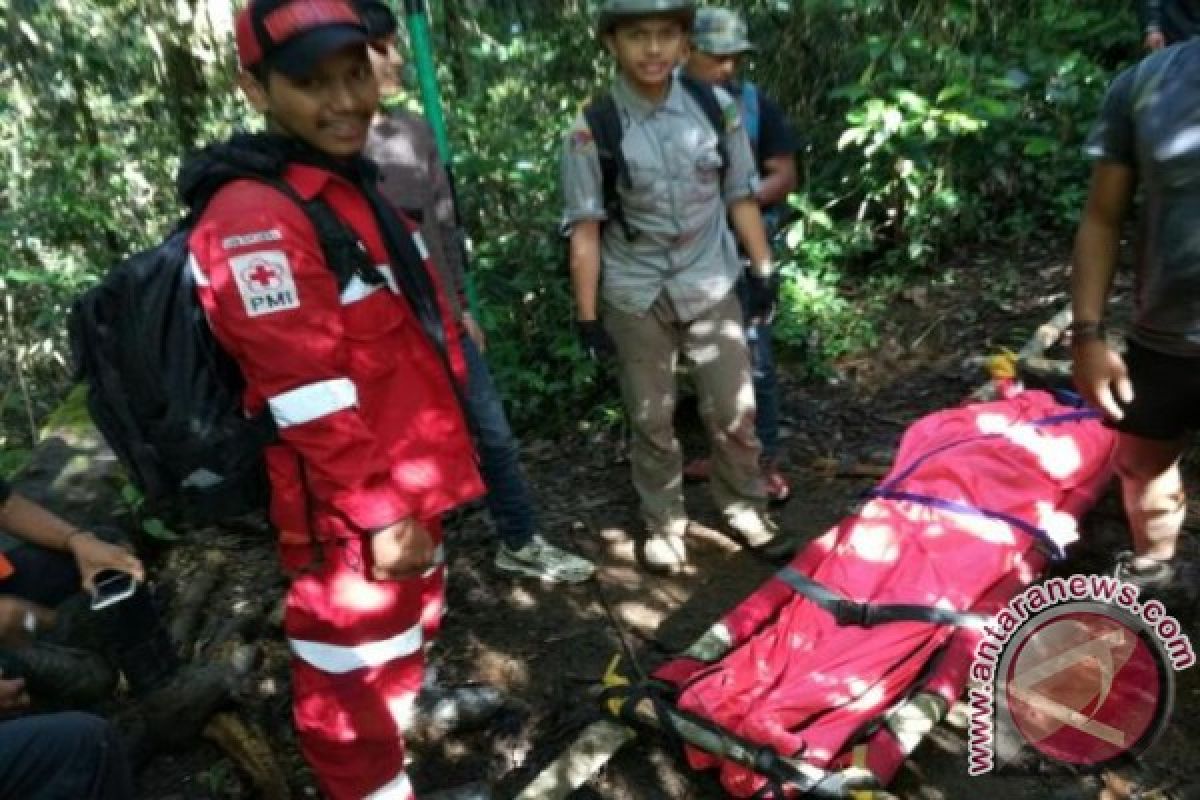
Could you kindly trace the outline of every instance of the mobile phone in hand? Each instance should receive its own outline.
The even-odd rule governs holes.
[[[91,610],[98,610],[111,606],[128,598],[136,592],[137,585],[133,575],[127,572],[111,569],[100,570],[95,576],[93,581],[94,587],[91,604]]]

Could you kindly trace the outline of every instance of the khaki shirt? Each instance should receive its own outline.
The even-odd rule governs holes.
[[[725,113],[725,147],[729,161],[723,186],[718,186],[720,171],[719,140],[702,108],[676,80],[663,102],[656,107],[632,90],[622,77],[617,79],[611,89],[625,133],[621,145],[629,168],[631,187],[618,182],[621,204],[628,223],[638,234],[631,243],[619,223],[604,225],[601,244],[602,301],[627,313],[644,314],[665,288],[681,320],[689,321],[715,306],[731,290],[741,271],[735,240],[726,220],[727,203],[752,195],[756,174],[753,154],[734,100],[720,88],[716,91]],[[565,204],[563,226],[567,232],[576,221],[607,219],[603,206],[602,180],[596,146],[582,112],[566,135],[562,160],[562,181]]]
[[[421,232],[431,259],[438,269],[444,291],[457,318],[464,311],[465,277],[454,205],[448,178],[439,157],[431,128],[422,116],[403,110],[393,110],[384,115],[378,115],[371,126],[364,154],[378,165],[380,170],[380,192],[398,210],[419,212]]]

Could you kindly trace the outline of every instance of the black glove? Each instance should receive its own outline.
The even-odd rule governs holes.
[[[615,345],[599,320],[577,320],[580,342],[585,354],[594,361],[605,360],[615,355],[616,351]]]
[[[778,302],[780,286],[780,277],[778,271],[773,271],[766,277],[752,270],[747,270],[745,278],[747,290],[747,306],[744,311],[747,320],[769,321],[774,314]]]

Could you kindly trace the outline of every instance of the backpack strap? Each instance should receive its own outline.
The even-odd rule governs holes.
[[[253,178],[264,182],[286,195],[304,211],[314,228],[327,265],[334,274],[340,292],[356,276],[368,286],[383,285],[386,281],[382,274],[372,262],[365,246],[354,231],[318,196],[306,201],[285,179],[257,176]]]
[[[759,93],[754,83],[745,80],[742,85],[740,98],[741,102],[742,120],[748,135],[752,149],[757,155],[759,139],[761,131],[761,107]]]
[[[609,92],[592,99],[583,110],[584,117],[596,145],[602,180],[602,204],[608,219],[620,224],[628,241],[634,241],[638,234],[628,223],[621,204],[618,189],[618,181],[626,188],[631,187],[628,165],[623,154],[622,143],[624,133],[615,101]]]
[[[707,83],[691,77],[685,72],[680,72],[679,77],[680,83],[684,88],[700,106],[714,131],[718,137],[717,149],[722,161],[719,171],[719,183],[723,187],[729,163],[725,127],[725,112],[713,86]]]

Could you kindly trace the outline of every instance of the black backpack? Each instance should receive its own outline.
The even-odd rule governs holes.
[[[244,414],[242,401],[245,382],[234,360],[221,349],[211,332],[195,292],[187,239],[205,204],[200,201],[163,242],[116,264],[102,281],[75,300],[69,316],[69,337],[77,378],[87,383],[87,406],[95,424],[152,509],[172,508],[199,522],[209,522],[266,508],[269,492],[262,449],[277,438],[269,411],[251,419]],[[355,273],[372,283],[382,281],[356,236],[321,200],[304,201],[280,176],[253,174],[237,176],[263,181],[288,195],[304,210],[318,234],[326,260],[342,289]]]
[[[615,102],[611,94],[607,92],[594,98],[585,106],[583,113],[595,143],[601,172],[603,207],[608,219],[621,225],[627,239],[633,242],[639,233],[628,224],[621,204],[618,189],[618,181],[628,189],[631,185],[628,166],[621,147],[624,131]],[[721,157],[719,180],[723,185],[728,165],[723,109],[713,86],[680,73],[678,81],[700,106],[713,129],[718,135],[718,152]]]

